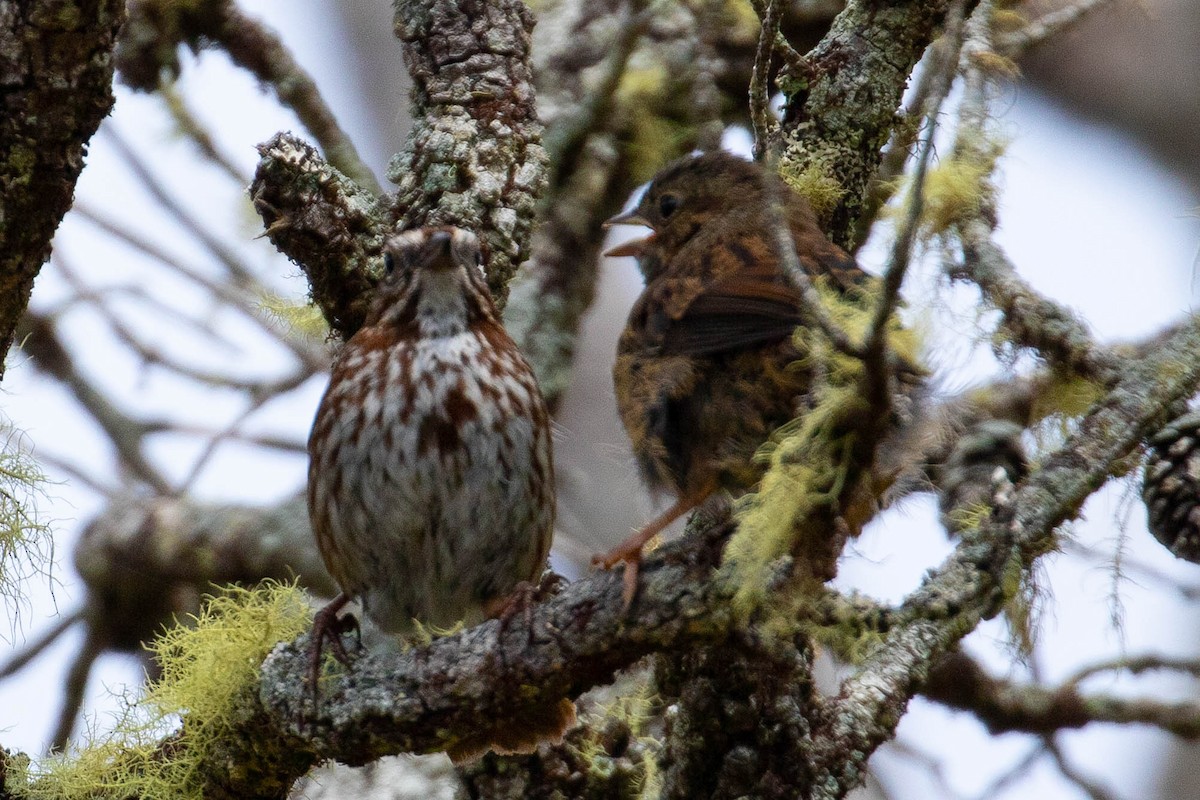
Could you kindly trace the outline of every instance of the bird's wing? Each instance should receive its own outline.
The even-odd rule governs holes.
[[[709,355],[740,350],[787,338],[801,321],[799,295],[793,288],[779,284],[779,280],[765,280],[761,276],[737,274],[717,281],[695,297],[682,314],[668,323],[663,331],[662,350],[663,354]]]

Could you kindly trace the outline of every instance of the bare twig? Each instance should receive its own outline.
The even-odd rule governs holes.
[[[1035,45],[1055,36],[1084,18],[1089,13],[1104,6],[1112,4],[1112,0],[1076,0],[1076,2],[1048,12],[1016,31],[1001,36],[998,41],[999,49],[1010,58],[1018,57]]]
[[[784,212],[778,197],[770,199],[769,220],[776,250],[786,275],[801,295],[802,305],[801,311],[809,323],[815,325],[837,350],[847,355],[861,359],[867,355],[862,346],[854,342],[844,330],[839,327],[827,313],[819,294],[800,261],[795,249],[795,242],[785,221]]]
[[[1043,740],[1046,751],[1050,754],[1062,775],[1072,782],[1093,800],[1118,800],[1116,795],[1112,791],[1079,772],[1062,751],[1054,736],[1046,736]]]
[[[188,44],[193,51],[216,45],[225,50],[233,61],[272,88],[281,102],[292,109],[324,150],[327,158],[366,190],[378,196],[383,192],[374,176],[361,160],[353,144],[342,130],[311,77],[295,60],[276,34],[255,18],[243,14],[231,0],[204,0],[192,3],[179,3],[172,0],[135,0],[129,3],[129,22],[117,58],[123,81],[136,89],[153,91],[159,88],[164,72],[173,77],[181,71],[178,59],[179,44]]]
[[[774,49],[774,43],[779,34],[779,17],[778,0],[766,0],[761,22],[761,27],[749,91],[749,102],[750,116],[754,137],[753,155],[756,161],[761,161],[766,158],[770,148],[770,143],[778,127],[773,120],[769,104],[769,93],[771,60]]]
[[[175,82],[162,81],[157,92],[181,131],[194,143],[201,153],[225,173],[232,181],[240,186],[245,186],[249,181],[225,154],[220,150],[208,129],[192,112],[183,96],[177,90]]]
[[[32,356],[37,367],[60,381],[108,435],[124,466],[135,476],[162,494],[172,494],[174,490],[167,480],[145,457],[142,451],[145,429],[143,425],[120,410],[94,386],[90,380],[80,372],[68,350],[61,342],[51,320],[29,311],[22,322],[20,329],[25,342],[24,349]]]
[[[27,645],[0,668],[0,680],[9,677],[22,669],[55,641],[63,633],[70,627],[83,619],[83,609],[78,609],[72,613],[64,615],[36,639]]]
[[[106,140],[112,145],[129,170],[163,208],[215,258],[225,267],[237,283],[245,285],[254,283],[253,272],[232,249],[219,241],[196,217],[193,213],[176,201],[133,149],[113,127],[109,126],[104,131]]]

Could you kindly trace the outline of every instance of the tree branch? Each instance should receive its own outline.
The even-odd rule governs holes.
[[[112,106],[112,52],[117,32],[124,19],[124,3],[119,0],[88,0],[71,5],[69,10],[37,3],[5,4],[0,10],[0,378],[18,321],[27,306],[35,277],[50,253],[50,240],[73,199],[75,184],[82,168],[86,145]]]
[[[374,176],[362,161],[349,137],[343,132],[311,77],[293,58],[276,34],[256,19],[243,14],[231,0],[205,0],[201,2],[181,3],[170,0],[135,0],[129,3],[129,23],[116,56],[123,82],[140,91],[158,90],[163,72],[177,78],[181,70],[178,58],[178,46],[186,43],[194,53],[204,46],[218,45],[227,52],[232,60],[274,90],[280,102],[292,109],[335,167],[373,195],[381,195],[382,190]]]
[[[849,240],[862,211],[868,185],[880,162],[881,151],[893,132],[897,108],[911,71],[942,25],[951,0],[882,4],[868,0],[850,0],[826,37],[807,57],[809,75],[782,77],[780,82],[786,98],[783,117],[785,174],[810,170],[838,191],[841,197],[823,222],[829,237],[846,248],[854,243]],[[976,4],[966,2],[968,12]]]
[[[413,80],[413,127],[404,151],[392,159],[387,175],[399,188],[393,206],[403,228],[450,224],[472,230],[481,238],[489,287],[501,311],[508,297],[508,283],[527,256],[537,199],[544,188],[547,157],[541,143],[542,130],[534,103],[530,51],[533,16],[520,0],[466,0],[457,4],[436,0],[396,0],[396,33],[404,45],[406,63]]]

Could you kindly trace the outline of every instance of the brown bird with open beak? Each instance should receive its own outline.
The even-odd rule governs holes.
[[[633,306],[618,346],[613,378],[620,416],[630,438],[643,479],[652,490],[669,492],[678,498],[673,505],[616,548],[594,560],[608,568],[624,560],[626,601],[632,600],[642,548],[656,534],[720,489],[742,492],[757,483],[763,471],[752,456],[776,428],[804,411],[813,374],[792,342],[792,333],[803,320],[801,295],[784,272],[773,224],[785,223],[800,264],[809,275],[822,279],[849,301],[858,297],[855,290],[873,279],[821,232],[811,205],[771,171],[723,151],[682,158],[659,171],[635,208],[610,219],[607,225],[640,224],[651,229],[650,235],[612,248],[607,255],[636,257],[647,286]]]

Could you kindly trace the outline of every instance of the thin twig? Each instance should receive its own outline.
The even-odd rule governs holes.
[[[219,261],[239,284],[252,284],[256,282],[252,271],[232,249],[223,244],[201,224],[199,220],[172,197],[165,187],[149,169],[141,158],[115,129],[111,124],[103,129],[107,138],[131,172],[166,212],[199,241],[209,253]]]
[[[756,161],[763,161],[769,150],[769,143],[777,126],[772,118],[769,103],[769,89],[771,60],[774,42],[779,32],[779,13],[777,0],[767,0],[761,23],[761,27],[749,89],[749,108],[754,137],[753,154]]]
[[[1125,671],[1135,675],[1150,671],[1167,670],[1187,673],[1195,677],[1200,677],[1200,660],[1193,658],[1184,658],[1156,655],[1145,655],[1136,657],[1123,657],[1088,665],[1076,671],[1064,681],[1064,686],[1075,686],[1088,678],[1104,672]]]
[[[18,329],[25,340],[24,348],[34,359],[35,365],[42,371],[55,377],[75,398],[109,437],[123,465],[134,475],[162,494],[173,494],[174,490],[166,479],[146,458],[141,449],[146,432],[143,425],[115,406],[78,368],[73,358],[61,341],[51,319],[31,311],[26,313]]]
[[[61,708],[49,748],[50,753],[63,752],[69,743],[82,705],[88,680],[92,666],[103,651],[103,644],[90,630],[78,654],[72,662],[64,683],[63,704]]]
[[[999,48],[1007,57],[1014,58],[1020,56],[1031,47],[1058,34],[1079,21],[1091,12],[1103,6],[1112,4],[1113,0],[1078,0],[1073,4],[1046,13],[1018,30],[999,37],[998,42]]]
[[[207,128],[189,109],[183,97],[177,90],[173,82],[163,81],[159,87],[158,93],[179,128],[197,147],[203,155],[219,168],[239,186],[246,186],[250,181],[219,148]]]
[[[202,270],[183,263],[136,230],[96,210],[84,201],[77,201],[71,211],[131,247],[156,260],[195,284],[210,292],[228,308],[235,310],[281,344],[309,370],[320,371],[328,367],[328,357],[323,347],[315,346],[301,337],[290,335],[265,319],[261,311],[248,297],[261,296],[266,290],[254,275],[246,275],[239,289],[205,275]]]
[[[1076,785],[1093,800],[1119,800],[1112,791],[1078,771],[1058,746],[1054,736],[1043,737],[1043,743],[1047,752],[1051,755],[1063,776]]]
[[[785,274],[800,294],[802,303],[801,311],[810,323],[814,324],[838,351],[862,360],[866,354],[865,349],[852,341],[848,334],[837,325],[827,313],[819,294],[801,263],[795,249],[795,243],[785,221],[784,213],[779,197],[769,197],[768,219]]]
[[[384,191],[372,172],[361,159],[352,141],[341,128],[314,81],[293,57],[276,34],[256,19],[241,13],[233,3],[225,3],[220,25],[208,32],[215,42],[221,45],[235,62],[272,87],[282,103],[292,109],[305,127],[319,143],[328,161],[341,172],[378,197]]]
[[[22,669],[55,641],[63,633],[71,626],[83,618],[83,609],[78,609],[69,615],[63,616],[39,637],[14,656],[0,668],[0,680],[9,677]]]

